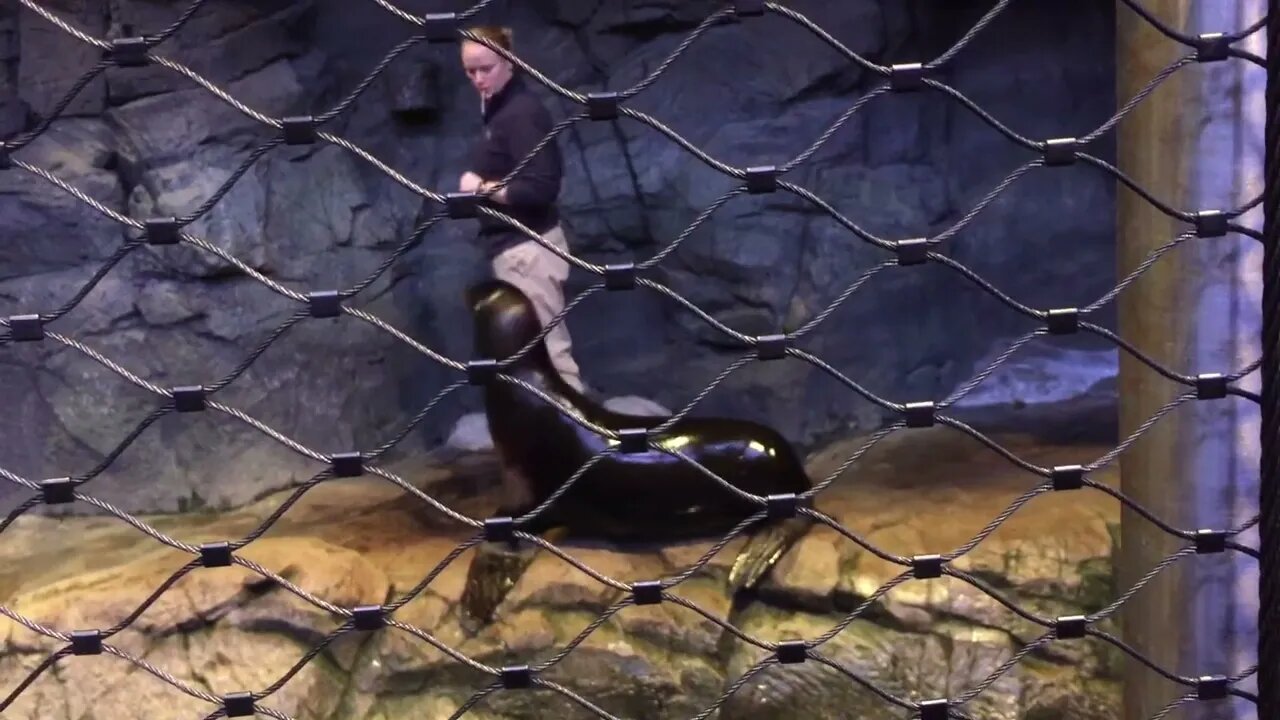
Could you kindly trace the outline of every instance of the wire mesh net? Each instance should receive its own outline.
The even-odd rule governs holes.
[[[0,534],[24,514],[42,506],[85,502],[191,559],[110,628],[50,627],[0,604],[0,614],[61,645],[24,678],[6,678],[0,712],[14,703],[33,682],[73,656],[112,654],[179,692],[208,703],[208,717],[291,716],[272,708],[273,695],[342,636],[371,632],[406,633],[488,680],[450,715],[459,718],[494,694],[544,688],[603,718],[616,718],[597,700],[547,675],[606,621],[634,605],[677,604],[761,651],[759,658],[694,718],[710,717],[770,666],[819,663],[908,716],[927,720],[980,717],[972,702],[1016,665],[1049,646],[1090,637],[1107,643],[1184,689],[1181,695],[1153,717],[1159,720],[1185,704],[1235,697],[1258,701],[1238,684],[1258,671],[1249,667],[1232,676],[1183,677],[1165,669],[1106,629],[1106,623],[1156,575],[1191,556],[1240,553],[1257,558],[1260,552],[1235,538],[1258,524],[1257,516],[1236,527],[1190,529],[1173,526],[1115,488],[1093,479],[1163,418],[1187,403],[1262,399],[1236,383],[1262,364],[1192,375],[1164,366],[1093,318],[1168,251],[1185,242],[1236,233],[1262,241],[1262,232],[1236,220],[1261,201],[1209,212],[1170,208],[1089,150],[1165,79],[1195,64],[1237,60],[1265,66],[1265,60],[1237,47],[1237,42],[1262,29],[1265,21],[1229,34],[1192,37],[1168,27],[1134,1],[1123,3],[1187,50],[1100,126],[1082,137],[1029,138],[1007,127],[964,94],[934,78],[1011,3],[1001,0],[944,53],[927,62],[881,66],[852,51],[808,17],[778,2],[735,0],[709,15],[647,77],[624,91],[581,93],[559,85],[521,57],[463,29],[491,3],[484,1],[464,13],[412,14],[385,0],[375,4],[416,29],[330,110],[314,116],[271,117],[252,108],[189,67],[163,56],[162,45],[200,11],[203,1],[192,2],[169,26],[153,34],[110,39],[91,36],[35,0],[20,0],[24,9],[103,54],[39,125],[3,143],[4,167],[50,184],[132,231],[129,239],[66,303],[0,319],[0,346],[51,342],[82,354],[160,399],[160,404],[102,462],[87,472],[55,479],[31,479],[0,468],[0,477],[25,489],[26,499],[0,523]],[[380,464],[380,460],[447,396],[471,385],[504,383],[554,406],[560,401],[503,371],[518,359],[452,359],[352,302],[439,223],[484,215],[508,223],[597,280],[540,332],[539,341],[586,298],[597,292],[657,292],[720,331],[743,354],[678,412],[647,429],[603,428],[561,406],[583,429],[612,440],[546,500],[516,517],[470,517]],[[348,110],[397,57],[421,43],[455,43],[464,37],[491,47],[540,85],[577,106],[496,189],[517,176],[533,156],[576,124],[626,119],[651,128],[699,161],[733,179],[736,186],[708,206],[688,228],[643,262],[599,266],[554,246],[478,194],[440,192],[420,185],[359,145],[324,128]],[[209,198],[179,217],[128,217],[48,169],[24,161],[21,151],[49,128],[82,90],[109,68],[151,66],[176,73],[262,125],[269,135]],[[679,72],[681,55],[714,27],[751,22],[768,13],[787,19],[876,78],[872,87],[797,156],[781,164],[735,167],[707,154],[661,120],[627,106],[665,73]],[[310,289],[281,282],[185,228],[209,212],[259,159],[279,146],[331,143],[375,168],[435,208],[371,275],[345,289]],[[893,239],[876,236],[836,209],[821,191],[791,182],[787,174],[807,161],[854,115],[883,95],[916,92],[939,92],[973,112],[1004,138],[1036,155],[1008,176],[955,224],[932,237]],[[1024,305],[945,252],[945,244],[1006,189],[1032,170],[1083,164],[1108,174],[1187,227],[1104,295],[1083,307],[1037,308]],[[107,357],[87,341],[59,332],[57,326],[129,253],[149,247],[160,251],[179,244],[213,255],[298,306],[296,312],[225,377],[203,385],[168,387],[151,381],[126,358]],[[737,196],[788,193],[827,214],[854,238],[880,250],[884,260],[859,276],[809,323],[789,333],[752,336],[729,327],[649,274],[721,206]],[[373,450],[331,454],[304,445],[237,408],[220,402],[216,394],[236,380],[288,330],[301,322],[344,315],[363,320],[453,372],[456,377],[397,435]],[[994,362],[943,399],[904,402],[881,397],[806,349],[800,343],[874,275],[930,263],[954,273],[1040,326],[1013,342]],[[747,364],[785,358],[809,363],[827,373],[849,391],[897,417],[806,492],[765,496],[745,492],[663,440],[722,379]],[[194,545],[93,496],[93,482],[130,443],[166,414],[221,412],[327,468],[303,484],[263,523],[238,539]],[[1093,333],[1185,390],[1108,453],[1080,464],[1042,466],[1027,460],[947,413],[1023,346],[1041,336]],[[346,607],[247,558],[241,551],[268,531],[302,495],[328,479],[376,475],[472,533],[408,592],[386,603]],[[601,573],[543,536],[526,529],[608,455],[662,452],[690,465],[754,508],[707,553],[683,570],[645,582],[622,582]],[[1027,474],[1027,490],[965,544],[908,557],[885,551],[816,507],[815,500],[874,445],[892,434],[941,425],[973,438]],[[1105,492],[1183,545],[1095,612],[1053,617],[1021,606],[1006,592],[956,564],[1036,497],[1069,491]],[[489,666],[446,644],[430,630],[398,618],[396,612],[421,595],[465,551],[509,540],[540,548],[619,593],[621,597],[551,658],[533,665]],[[235,564],[276,585],[333,617],[332,630],[262,687],[225,688],[218,695],[111,642],[186,575]],[[901,571],[819,636],[765,642],[675,590],[733,541],[754,528],[795,518],[830,529]],[[914,697],[886,687],[824,651],[826,645],[893,589],[946,576],[967,584],[1039,629],[1037,634],[981,681],[940,697]]]

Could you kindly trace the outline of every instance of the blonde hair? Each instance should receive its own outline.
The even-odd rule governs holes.
[[[513,33],[512,29],[508,27],[488,25],[469,27],[470,32],[475,35],[482,38],[507,51],[512,53],[513,39]]]

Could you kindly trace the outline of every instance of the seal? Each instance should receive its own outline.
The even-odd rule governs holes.
[[[495,378],[484,383],[484,408],[503,476],[504,497],[495,515],[518,517],[541,505],[579,472],[571,487],[519,528],[528,533],[626,543],[674,541],[723,535],[762,509],[673,452],[692,460],[741,491],[760,496],[802,493],[813,486],[794,447],[776,429],[748,420],[687,415],[659,432],[650,432],[669,418],[614,412],[567,384],[553,367],[542,342],[533,343],[542,328],[531,302],[517,287],[502,280],[488,280],[471,287],[466,294],[474,319],[474,351],[478,357],[501,362],[523,353],[500,371],[529,387]],[[730,571],[730,588],[735,592],[754,587],[811,523],[802,515],[783,522],[756,523]],[[462,605],[473,623],[486,621],[532,559],[518,563],[476,553],[469,569]],[[646,430],[650,446],[637,452],[624,452],[619,440],[604,437],[582,423],[615,431]],[[613,451],[600,457],[583,473],[580,468],[612,446]]]

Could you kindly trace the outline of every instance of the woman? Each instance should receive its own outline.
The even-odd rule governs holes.
[[[484,131],[471,154],[470,169],[461,176],[459,187],[462,192],[484,192],[492,189],[533,151],[553,129],[551,115],[509,61],[485,45],[465,38],[461,44],[461,61],[467,76],[480,97]],[[514,284],[530,298],[544,327],[564,308],[563,284],[569,275],[570,264],[522,232],[504,222],[481,215],[479,234],[496,277]],[[562,157],[554,139],[542,147],[509,183],[488,197],[497,208],[567,253],[567,246],[556,204],[562,177]],[[569,331],[563,319],[547,334],[545,343],[552,362],[568,383],[580,391],[584,390],[578,367],[572,356]],[[471,32],[510,52],[512,47],[512,33],[508,28],[478,27]]]

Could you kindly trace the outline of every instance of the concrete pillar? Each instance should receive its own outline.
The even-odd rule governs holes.
[[[1118,125],[1118,167],[1157,198],[1182,211],[1231,209],[1259,196],[1262,190],[1265,70],[1235,58],[1180,68]],[[1185,374],[1236,372],[1259,358],[1262,248],[1258,241],[1231,232],[1223,237],[1189,240],[1165,256],[1119,297],[1119,334],[1166,367]],[[1258,512],[1260,411],[1256,404],[1233,395],[1221,400],[1193,401],[1168,414],[1121,457],[1122,491],[1156,515],[1180,529],[1239,526]],[[1258,561],[1228,550],[1225,554],[1186,558],[1165,571],[1130,600],[1121,613],[1123,639],[1161,667],[1183,676],[1234,675],[1257,663]],[[1125,4],[1117,4],[1117,97],[1124,104],[1167,66],[1192,50],[1160,33]],[[1192,226],[1165,214],[1117,182],[1118,276],[1123,278],[1156,249]],[[1266,13],[1266,0],[1144,0],[1142,5],[1171,28],[1192,35],[1243,30]],[[1122,350],[1120,357],[1120,428],[1125,437],[1186,388],[1170,381]],[[1123,513],[1118,584],[1123,592],[1183,544],[1127,508]],[[1124,720],[1149,719],[1178,696],[1194,691],[1167,680],[1136,661],[1125,661]],[[1191,701],[1173,715],[1190,720],[1256,720],[1254,705],[1235,698],[1215,703]],[[1237,46],[1265,57],[1265,34],[1259,31]],[[1260,206],[1235,221],[1261,231]],[[1259,373],[1255,370],[1238,385],[1259,392]],[[1254,529],[1237,540],[1257,547],[1257,533]],[[1239,687],[1252,690],[1256,677]]]

